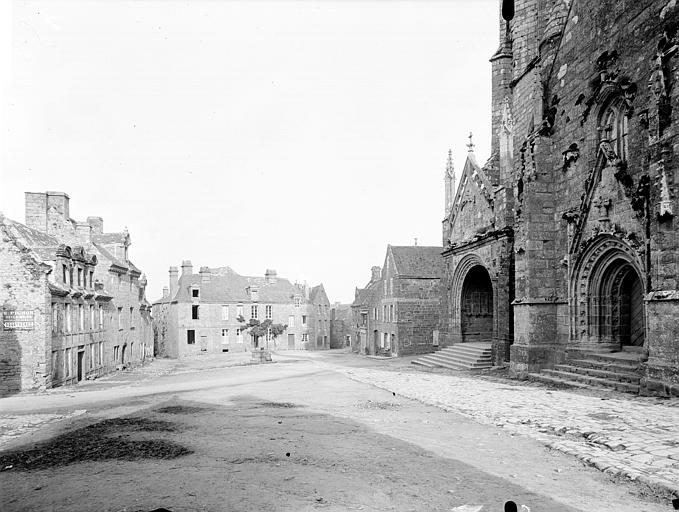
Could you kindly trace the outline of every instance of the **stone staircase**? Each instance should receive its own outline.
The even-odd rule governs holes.
[[[555,365],[554,369],[548,369],[542,370],[538,373],[531,373],[527,376],[531,380],[564,387],[599,388],[603,387],[615,389],[619,391],[639,394],[641,371],[641,365],[647,359],[646,352],[635,347],[624,347],[622,351],[592,354],[571,360],[564,364]]]
[[[437,352],[419,358],[412,361],[412,364],[430,368],[439,367],[457,370],[483,369],[492,367],[492,343],[459,343],[443,349]]]

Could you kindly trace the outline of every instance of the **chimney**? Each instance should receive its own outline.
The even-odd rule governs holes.
[[[47,200],[47,209],[55,207],[60,214],[61,212],[63,219],[70,219],[70,207],[69,209],[70,200],[69,195],[63,192],[51,191],[46,192]]]
[[[209,267],[205,266],[201,267],[200,268],[200,272],[199,270],[201,281],[201,283],[206,283],[210,282],[210,277],[211,275]]]
[[[96,216],[87,217],[87,223],[91,226],[92,230],[92,234],[99,235],[103,234],[103,218]]]
[[[163,287],[163,292],[162,297],[164,298],[168,298],[169,294],[169,288],[167,287]]]
[[[381,275],[381,267],[377,266],[373,266],[371,269],[372,274],[371,281],[375,281],[380,279]]]
[[[174,297],[178,289],[178,268],[173,266],[169,268],[169,284],[170,298]]]
[[[91,231],[92,229],[89,223],[83,222],[75,222],[75,236],[78,243],[84,246],[91,242]]]
[[[189,260],[184,260],[181,265],[182,271],[182,275],[191,275],[193,272],[193,266],[191,261]]]
[[[268,284],[272,284],[276,283],[277,278],[277,274],[276,270],[271,269],[267,269],[265,273],[265,282]]]
[[[37,230],[46,234],[47,228],[47,195],[44,193],[25,192],[25,224],[29,227]]]

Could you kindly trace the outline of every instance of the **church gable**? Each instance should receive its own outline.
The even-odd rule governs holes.
[[[490,186],[490,182],[476,163],[471,153],[467,159],[453,204],[452,210],[448,220],[451,227],[450,243],[459,243],[470,239],[492,229],[494,218]]]

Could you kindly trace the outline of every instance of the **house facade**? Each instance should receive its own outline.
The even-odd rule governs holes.
[[[153,304],[153,322],[156,350],[159,354],[174,358],[204,353],[241,352],[267,347],[272,350],[306,350],[328,348],[329,327],[325,325],[328,302],[322,284],[312,289],[305,285],[293,284],[287,279],[279,277],[275,270],[267,270],[263,277],[251,276],[242,276],[229,267],[212,268],[203,267],[195,274],[191,261],[182,262],[181,272],[175,267],[169,268],[169,286],[164,291],[164,296]],[[275,338],[271,334],[256,340],[244,329],[244,323],[251,319],[285,325],[285,333]]]
[[[383,267],[373,267],[371,281],[362,289],[357,289],[352,309],[358,351],[365,354],[397,356],[433,352],[438,341],[439,316],[441,307],[441,282],[444,272],[443,260],[441,256],[442,247],[406,246],[394,246],[388,245]]]
[[[679,158],[676,150],[679,133],[674,106],[678,98],[677,75],[679,7],[669,1],[627,2],[585,0],[571,3],[554,0],[503,0],[500,16],[500,46],[492,58],[492,141],[490,158],[480,167],[471,148],[455,195],[447,202],[443,233],[446,274],[441,342],[447,344],[481,339],[492,344],[495,363],[508,362],[511,373],[517,377],[592,353],[624,350],[643,355],[641,389],[679,395],[679,238],[675,176]]]
[[[336,303],[330,308],[330,348],[335,349],[343,348],[352,346],[352,340],[354,332],[352,328],[353,321],[351,305]]]
[[[0,372],[2,379],[0,394],[7,395],[31,389],[42,389],[76,383],[84,379],[95,378],[127,364],[138,363],[153,355],[148,349],[135,352],[131,350],[124,357],[119,347],[128,347],[136,340],[138,347],[152,347],[150,310],[144,298],[146,281],[138,270],[133,294],[137,301],[127,301],[137,313],[133,336],[128,332],[129,324],[122,328],[111,320],[121,303],[119,295],[110,290],[111,269],[109,264],[95,245],[92,225],[75,221],[69,217],[69,196],[61,192],[26,193],[26,224],[16,222],[2,216],[0,220],[2,235],[0,242],[0,306],[2,310],[2,329],[0,333]]]

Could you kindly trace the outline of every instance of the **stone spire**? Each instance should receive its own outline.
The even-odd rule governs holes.
[[[452,209],[455,193],[455,175],[452,157],[452,150],[449,149],[444,179],[445,187],[445,213],[447,217]]]
[[[473,144],[472,139],[473,135],[471,131],[468,137],[469,139],[469,143],[467,144],[468,150],[468,152],[473,153],[474,150],[473,149],[475,145]]]

